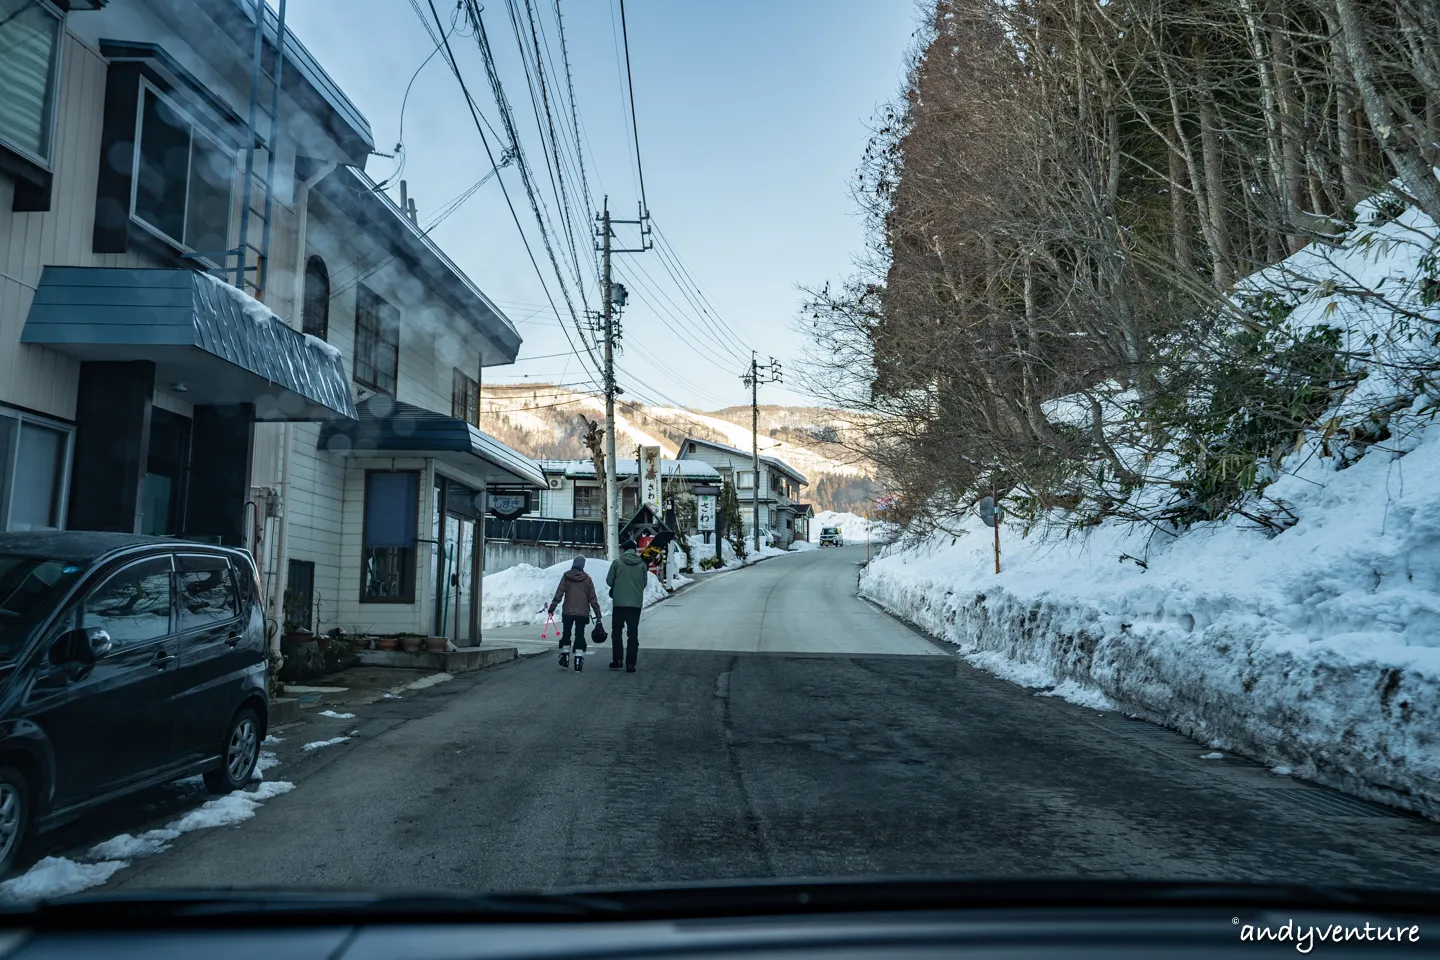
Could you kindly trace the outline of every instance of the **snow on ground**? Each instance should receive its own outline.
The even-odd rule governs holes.
[[[357,716],[353,713],[342,713],[329,709],[319,711],[318,716],[336,719],[353,719]]]
[[[210,800],[165,826],[138,835],[122,834],[94,846],[79,860],[52,856],[42,859],[23,874],[0,884],[0,899],[28,901],[68,896],[102,884],[118,871],[129,866],[131,861],[161,852],[182,835],[191,831],[233,825],[252,818],[263,802],[291,791],[295,785],[284,780],[260,783],[254,790],[241,790]]]
[[[93,863],[79,863],[63,857],[45,857],[24,874],[0,885],[0,896],[13,900],[34,900],[55,898],[74,894],[106,882],[114,873],[128,865],[127,861],[112,860]]]
[[[746,566],[771,557],[787,555],[787,551],[766,545],[762,546],[759,553],[750,545],[744,560],[739,558],[728,540],[722,540],[721,545],[723,565],[719,570],[731,570]],[[710,543],[705,543],[702,534],[690,534],[688,538],[696,570],[700,569],[699,565],[701,560],[715,555],[714,534]]]
[[[302,750],[307,751],[311,751],[346,742],[352,738],[349,736],[340,736],[321,741],[316,741],[307,743],[302,746]]]
[[[789,548],[791,552],[801,552],[818,549],[818,544],[813,541],[794,540],[791,544]]]
[[[1087,706],[1108,703],[1271,765],[1364,796],[1440,816],[1440,428],[1430,427],[1437,401],[1423,394],[1388,426],[1394,435],[1345,468],[1312,440],[1291,455],[1267,495],[1285,502],[1300,521],[1270,539],[1242,519],[1198,525],[1179,537],[1111,522],[1067,537],[1002,525],[1002,574],[994,575],[991,532],[972,516],[958,535],[903,549],[871,563],[861,576],[861,593],[957,647],[966,660],[1016,683],[1041,688]],[[1435,227],[1412,212],[1333,253],[1307,248],[1280,268],[1292,290],[1302,274],[1312,284],[1289,319],[1296,325],[1345,319],[1354,344],[1376,330],[1395,335],[1384,317],[1358,315],[1354,298],[1338,304],[1323,280],[1327,265],[1370,286],[1389,276],[1384,292],[1403,301],[1421,273],[1416,262],[1425,245],[1401,243],[1406,231],[1434,237]],[[1402,372],[1375,368],[1341,407],[1414,392]],[[812,521],[812,533],[830,523],[821,516]]]
[[[893,524],[870,520],[848,512],[827,511],[818,512],[810,521],[809,536],[811,541],[819,543],[822,529],[829,527],[838,527],[846,543],[863,543],[868,539],[879,541],[891,539],[894,528]]]
[[[483,627],[496,627],[546,623],[545,609],[552,599],[563,573],[571,569],[571,561],[567,560],[543,569],[526,563],[483,577]],[[585,569],[595,583],[596,593],[603,613],[608,616],[613,607],[605,580],[609,570],[609,561],[587,557]],[[668,595],[665,588],[655,575],[649,574],[643,603],[648,606]],[[560,612],[557,608],[555,620],[558,624]]]

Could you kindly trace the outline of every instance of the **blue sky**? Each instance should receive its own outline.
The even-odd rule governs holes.
[[[751,348],[788,362],[799,355],[793,325],[802,296],[798,288],[842,275],[861,246],[860,226],[847,190],[877,106],[898,94],[918,10],[911,0],[627,0],[626,9],[645,190],[654,221],[724,322],[712,330],[673,282],[659,253],[617,257],[617,267],[633,294],[624,318],[625,344],[620,383],[643,400],[671,399],[703,409],[749,401],[737,371]],[[371,121],[378,148],[389,152],[400,137],[400,112],[406,83],[435,47],[409,3],[398,0],[288,0],[288,24]],[[452,257],[516,321],[525,340],[520,356],[543,358],[486,372],[492,382],[587,380],[579,361],[556,355],[570,349],[525,252],[498,184],[492,179],[432,233]],[[617,38],[618,0],[560,0],[583,132],[586,172],[596,204],[608,192],[613,215],[634,218],[638,192]],[[490,169],[454,75],[437,55],[416,78],[404,113],[405,172],[422,224]],[[547,198],[552,190],[505,0],[488,0],[484,23],[531,167]],[[497,129],[499,120],[475,40],[463,21],[451,44],[473,97]],[[502,173],[559,309],[566,311],[514,168]],[[562,64],[552,0],[535,0],[554,65]],[[377,155],[366,168],[379,181],[391,176],[396,162]],[[781,387],[765,387],[761,400],[804,402]],[[570,130],[568,102],[553,103],[555,122]],[[435,0],[443,19],[449,21],[455,0]],[[588,243],[590,223],[578,223],[578,244]],[[551,95],[568,98],[561,83]]]

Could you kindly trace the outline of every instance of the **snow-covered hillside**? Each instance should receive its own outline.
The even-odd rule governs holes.
[[[1110,521],[1069,539],[1007,525],[1002,532],[1003,573],[994,575],[990,531],[972,518],[963,535],[901,550],[870,564],[861,578],[862,593],[957,646],[970,662],[1026,686],[1050,688],[1088,705],[1122,709],[1175,727],[1221,750],[1233,750],[1357,794],[1440,816],[1440,429],[1432,425],[1440,400],[1403,360],[1427,351],[1440,314],[1421,282],[1435,268],[1422,261],[1434,245],[1435,225],[1413,210],[1386,224],[1358,228],[1341,248],[1310,247],[1249,281],[1249,287],[1282,291],[1296,307],[1287,321],[1298,328],[1323,323],[1346,328],[1346,348],[1368,374],[1333,411],[1336,425],[1370,421],[1374,429],[1362,445],[1336,427],[1316,432],[1284,461],[1282,474],[1266,492],[1299,519],[1294,526],[1270,537],[1242,519],[1195,526],[1179,536]],[[1355,293],[1346,287],[1382,292],[1389,304]]]

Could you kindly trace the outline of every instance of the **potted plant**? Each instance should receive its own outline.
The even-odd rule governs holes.
[[[403,650],[408,653],[415,653],[420,651],[424,638],[418,634],[406,633],[400,635],[400,640]]]
[[[447,651],[449,642],[447,637],[426,637],[424,640],[424,645],[427,652],[434,653],[443,653]]]
[[[393,651],[398,649],[400,644],[399,638],[391,637],[375,637],[375,649],[383,651]]]

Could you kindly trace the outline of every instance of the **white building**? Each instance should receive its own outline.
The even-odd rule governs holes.
[[[481,368],[514,361],[521,341],[512,324],[360,171],[374,147],[367,122],[293,34],[281,34],[274,9],[264,7],[259,121],[249,127],[256,3],[247,0],[0,0],[0,407],[0,528],[105,530],[200,538],[250,549],[260,561],[273,617],[325,629],[438,633],[466,643],[477,637],[478,520],[486,489],[536,489],[546,482],[537,466],[476,429]],[[269,116],[276,63],[284,70],[275,120]]]
[[[538,508],[534,511],[538,516],[547,518],[600,520],[604,494],[604,477],[597,477],[591,460],[541,460],[537,463],[547,479],[546,486],[540,491]],[[662,482],[682,481],[689,487],[719,485],[721,474],[710,464],[697,460],[679,460],[661,459],[660,463]],[[639,476],[637,460],[616,458],[617,479],[621,487],[621,518],[631,517],[639,508]]]

